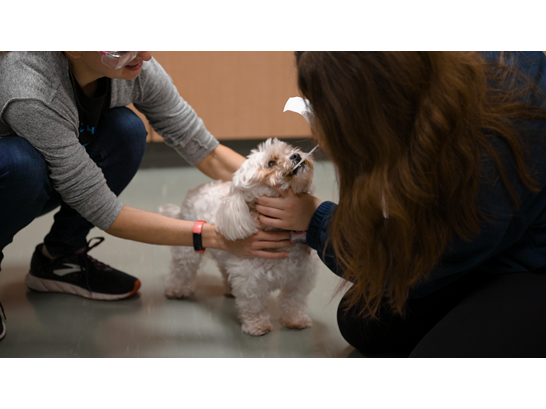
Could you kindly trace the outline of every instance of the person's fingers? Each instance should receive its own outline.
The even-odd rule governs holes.
[[[251,253],[251,257],[259,257],[269,259],[280,259],[285,258],[290,254],[287,252],[276,252],[268,251],[256,250]]]

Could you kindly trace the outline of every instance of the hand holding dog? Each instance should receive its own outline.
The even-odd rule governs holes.
[[[269,259],[280,259],[288,256],[288,251],[276,251],[278,248],[291,246],[292,244],[289,240],[290,236],[289,232],[281,231],[267,232],[260,229],[258,232],[246,238],[233,241],[228,240],[219,234],[223,242],[222,246],[224,250],[228,251],[236,256],[245,258],[252,257],[259,257]]]
[[[256,209],[259,213],[258,219],[264,226],[280,228],[287,230],[302,231],[307,230],[313,215],[322,202],[319,198],[309,194],[294,194],[291,189],[284,190],[280,190],[278,186],[270,186],[280,194],[278,198],[261,196],[256,201]]]

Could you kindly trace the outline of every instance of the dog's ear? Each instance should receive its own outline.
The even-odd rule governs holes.
[[[245,191],[250,191],[255,188],[257,184],[261,184],[262,180],[261,181],[262,175],[260,169],[261,168],[260,163],[263,159],[264,153],[253,150],[251,155],[249,155],[247,159],[234,174],[232,180],[232,191],[238,190]]]
[[[251,214],[242,191],[232,188],[230,194],[225,198],[215,216],[214,221],[216,230],[229,240],[236,240],[245,238],[257,232],[256,220]]]
[[[254,151],[237,171],[233,175],[231,188],[229,195],[225,197],[220,207],[215,216],[215,222],[216,230],[229,240],[235,240],[247,237],[257,232],[256,218],[251,215],[249,207],[247,203],[255,199],[255,195],[251,192],[260,184],[255,171],[259,168],[258,161],[261,154]]]

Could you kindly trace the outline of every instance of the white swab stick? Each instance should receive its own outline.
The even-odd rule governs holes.
[[[312,154],[312,152],[316,150],[318,147],[318,145],[316,145],[310,152],[306,154],[298,164],[293,168],[292,172],[298,167],[302,164],[307,157]]]

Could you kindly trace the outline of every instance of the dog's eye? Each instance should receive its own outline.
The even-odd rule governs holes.
[[[275,166],[276,162],[274,161],[269,161],[268,163],[268,167],[271,168],[274,166]]]

